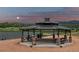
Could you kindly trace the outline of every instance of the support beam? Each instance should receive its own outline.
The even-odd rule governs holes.
[[[41,33],[41,28],[40,30],[40,35]]]
[[[67,32],[65,29],[65,34],[66,36]]]
[[[29,34],[29,29],[28,31],[28,36]]]
[[[55,39],[55,33],[53,29],[53,39]]]
[[[21,41],[22,43],[24,40],[24,36],[23,38],[24,34],[24,31],[22,29]]]
[[[27,30],[27,39],[29,42],[30,37],[29,30]]]
[[[71,36],[71,30],[70,32],[70,38]]]
[[[69,41],[71,44],[72,41],[71,30],[70,31]]]
[[[57,36],[58,34],[57,44],[60,45],[60,39],[59,32],[60,34],[59,30],[60,32],[59,28],[58,31]]]
[[[42,32],[40,28],[40,40],[42,37]]]
[[[57,34],[59,38],[59,28],[58,30],[58,33]]]
[[[35,37],[35,29],[33,29],[33,34]]]
[[[32,41],[32,46],[36,45],[36,38],[35,33],[35,29],[33,29]]]
[[[35,44],[36,46],[36,38],[33,34],[32,36],[32,48]]]
[[[64,37],[66,41],[67,39],[67,30],[65,30],[65,34]]]

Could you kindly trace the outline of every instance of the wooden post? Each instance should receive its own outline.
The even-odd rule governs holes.
[[[70,31],[69,42],[71,43],[72,42],[71,31],[70,29]]]
[[[29,34],[29,29],[28,31],[28,36]]]
[[[60,41],[59,32],[59,28],[58,31],[57,36],[58,34],[57,44],[60,45]]]
[[[40,40],[42,37],[42,33],[40,28]]]
[[[66,41],[67,39],[67,31],[65,29],[65,34],[64,37]]]
[[[29,28],[28,30],[27,34],[28,32],[27,37],[28,42],[30,38],[29,32]]]
[[[33,34],[35,37],[35,29],[33,29]]]
[[[53,39],[55,39],[55,33],[53,29]]]
[[[59,28],[58,30],[58,34],[57,34],[59,38]]]
[[[21,42],[25,41],[24,40],[24,36],[23,38],[24,34],[23,29],[22,31]]]
[[[65,31],[65,36],[66,34],[66,29]]]
[[[35,35],[32,35],[32,48],[35,44],[36,46],[36,39]]]

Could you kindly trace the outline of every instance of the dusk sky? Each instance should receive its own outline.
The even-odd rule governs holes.
[[[9,16],[22,15],[29,15],[29,13],[36,12],[58,12],[59,10],[59,12],[64,10],[64,8],[48,8],[50,7],[46,8],[40,8],[42,7],[38,8],[32,8],[34,7],[30,8],[32,7],[28,8],[30,7],[23,8],[25,7],[7,7],[9,8],[5,7],[7,8],[4,7],[2,8],[0,8],[0,15],[5,16]]]
[[[11,22],[15,21],[19,21],[15,19],[17,18],[15,17],[19,16],[21,17],[21,21],[23,20],[25,23],[25,21],[28,22],[32,21],[30,22],[34,21],[33,22],[37,20],[38,19],[43,19],[41,18],[48,17],[49,17],[55,20],[56,18],[56,21],[59,20],[57,21],[62,20],[60,21],[65,20],[78,20],[79,18],[79,8],[77,7],[72,7],[74,8],[68,7],[70,8],[64,7],[66,8],[62,7],[45,7],[47,8],[43,7],[39,7],[37,8],[31,7],[0,7],[0,22],[6,22],[6,21],[10,22],[11,20]],[[23,17],[20,16],[25,16]],[[29,18],[29,16],[30,16],[30,17]],[[38,16],[38,17],[37,18],[37,16]],[[44,16],[45,17],[43,17],[43,16]],[[27,21],[28,20],[30,21]]]

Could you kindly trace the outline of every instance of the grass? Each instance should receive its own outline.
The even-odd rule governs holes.
[[[19,28],[20,27],[7,27],[5,28],[0,28],[0,32],[13,32],[20,31]]]
[[[0,28],[0,32],[19,32],[19,30],[20,32],[19,27],[7,27],[5,28]],[[79,29],[77,32],[74,30],[72,30],[72,35],[79,36]],[[50,32],[43,30],[45,31],[42,31],[44,35],[50,35],[51,32],[52,34],[52,29]],[[65,32],[61,32],[60,35],[63,35],[64,33]],[[39,30],[36,30],[36,32],[39,32]],[[31,30],[30,32],[32,32]],[[69,34],[68,33],[68,35],[69,35]]]

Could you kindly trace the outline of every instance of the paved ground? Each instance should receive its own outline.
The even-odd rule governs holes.
[[[0,51],[2,52],[6,52],[4,51],[9,52],[38,52],[36,51],[41,52],[61,52],[59,51],[64,52],[75,52],[79,51],[79,37],[77,36],[73,36],[73,44],[71,46],[60,48],[59,47],[53,48],[31,48],[24,45],[18,44],[19,41],[20,43],[20,39],[19,38],[17,39],[6,40],[0,41]]]

